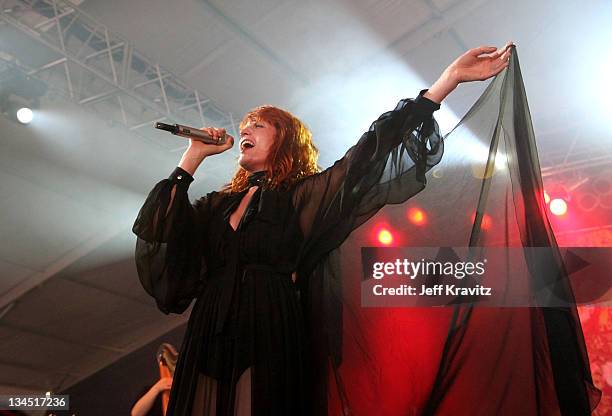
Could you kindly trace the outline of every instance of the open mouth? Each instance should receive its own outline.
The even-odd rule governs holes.
[[[247,139],[242,139],[240,143],[240,150],[243,151],[254,147],[254,143],[251,140]]]

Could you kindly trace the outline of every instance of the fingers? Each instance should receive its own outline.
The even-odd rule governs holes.
[[[226,133],[226,130],[222,128],[212,128],[213,132],[213,136],[217,141],[218,142],[225,137]]]
[[[490,56],[492,64],[489,76],[486,77],[488,78],[496,75],[508,66],[514,44],[510,40],[504,47],[500,49],[495,53]]]
[[[496,52],[491,54],[490,57],[495,59],[501,57],[507,50],[508,46],[504,46],[504,47],[497,50],[496,51]]]
[[[500,58],[504,59],[503,56],[511,51],[514,45],[512,41],[509,41],[501,48],[491,55],[492,58],[497,58],[502,57]],[[506,59],[510,58],[507,54]]]
[[[495,64],[491,68],[490,72],[485,76],[483,80],[489,78],[498,74],[506,68],[507,68],[509,64],[509,60],[508,59],[504,60],[500,59],[497,59]]]
[[[205,127],[200,130],[206,131],[205,132],[218,142],[226,136],[226,130],[223,128],[207,127]]]
[[[159,391],[170,390],[172,386],[173,378],[171,377],[164,377],[157,381],[156,385],[152,388],[157,388],[158,390]]]
[[[227,140],[225,144],[226,149],[233,147],[234,143],[235,140],[234,140],[233,136],[232,136],[228,134],[227,136]]]
[[[484,54],[489,54],[488,57],[494,59],[501,58],[506,52],[511,51],[512,46],[514,46],[513,42],[509,40],[503,47],[498,49],[494,47],[488,47],[484,46],[477,48],[473,49],[475,56],[478,56]]]
[[[505,50],[499,57],[495,59],[494,64],[494,68],[499,72],[503,69],[508,66],[512,51],[511,46],[507,46]]]
[[[510,48],[509,48],[501,55],[500,60],[503,62],[508,62],[510,58],[512,49]]]
[[[481,47],[470,49],[470,54],[474,56],[480,56],[480,55],[494,52],[498,49],[497,48],[493,46],[479,46]]]

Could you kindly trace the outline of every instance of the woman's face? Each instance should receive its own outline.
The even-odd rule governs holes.
[[[276,129],[272,124],[260,119],[250,118],[240,131],[240,138],[239,145],[240,155],[238,161],[241,167],[250,172],[255,172],[265,170],[269,155],[274,143],[276,133]]]

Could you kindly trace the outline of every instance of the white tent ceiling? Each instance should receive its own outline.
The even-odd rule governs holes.
[[[588,161],[588,157],[611,155],[608,97],[612,86],[600,77],[612,69],[612,56],[608,53],[611,33],[606,24],[612,16],[608,2],[600,1],[409,0],[299,1],[261,0],[253,1],[159,0],[86,0],[77,6],[195,89],[203,92],[222,108],[239,116],[251,107],[268,102],[291,110],[310,124],[321,152],[321,166],[327,166],[342,154],[376,116],[394,105],[396,99],[412,95],[431,84],[448,63],[467,48],[485,44],[501,45],[510,39],[517,43],[544,168],[553,169],[560,163]],[[134,241],[129,228],[151,185],[167,175],[179,160],[181,141],[168,137],[179,151],[167,151],[122,127],[109,124],[102,115],[51,93],[42,99],[40,122],[25,127],[1,116],[0,120],[0,340],[0,392],[64,389],[185,321],[186,316],[163,316],[139,286],[131,256]],[[45,47],[21,37],[19,31],[0,20],[0,53],[39,65],[47,61]],[[235,166],[231,155],[202,168],[191,191],[192,198],[229,180]],[[466,112],[485,85],[463,86],[444,103],[448,121]]]

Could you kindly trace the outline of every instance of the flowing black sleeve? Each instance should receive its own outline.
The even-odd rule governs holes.
[[[426,89],[415,99],[405,99],[400,101],[394,110],[385,113],[372,123],[371,127],[347,153],[331,167],[300,182],[295,188],[294,203],[300,215],[300,224],[305,237],[305,242],[300,261],[302,271],[309,274],[321,257],[341,244],[351,231],[369,219],[386,204],[394,204],[403,202],[421,191],[426,185],[425,173],[440,161],[443,153],[443,141],[436,123],[432,115],[439,105],[422,96]]]
[[[168,178],[157,183],[148,196],[136,219],[133,230],[137,237],[135,256],[138,274],[143,288],[155,299],[160,310],[167,314],[184,312],[202,288],[203,283],[201,271],[203,267],[202,239],[206,234],[207,222],[210,210],[210,194],[197,200],[194,204],[190,203],[187,192],[189,185],[193,180],[190,174],[178,167]],[[169,211],[172,189],[176,184],[176,192]]]

